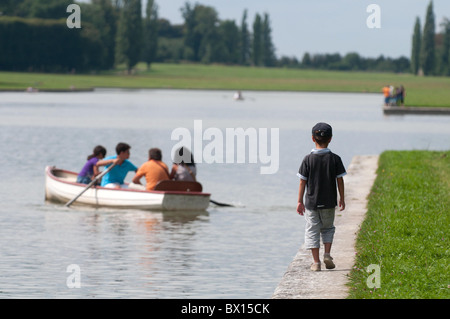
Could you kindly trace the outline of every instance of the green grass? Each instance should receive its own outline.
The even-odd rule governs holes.
[[[127,75],[120,69],[90,75],[86,74],[52,74],[9,72],[0,72],[0,90],[9,90],[14,89],[23,90],[31,86],[42,90],[49,89],[67,90],[72,86],[79,89],[100,87],[119,88],[160,88],[193,89],[257,90],[280,91],[356,92],[380,93],[380,105],[382,100],[381,89],[385,84],[404,85],[407,93],[406,105],[413,106],[450,106],[450,77],[419,77],[408,74],[378,73],[372,72],[350,72],[272,68],[264,68],[233,66],[189,64],[153,64],[151,70],[147,71],[145,65],[141,63],[137,66],[135,74]]]
[[[450,263],[449,238],[450,212],[450,151],[442,152],[414,151],[389,151],[381,154],[376,178],[369,199],[367,216],[359,231],[356,244],[357,255],[355,265],[350,274],[350,298],[419,299],[448,299],[450,295]],[[379,265],[381,275],[380,289],[369,288],[367,284],[368,275],[367,267],[372,264]]]

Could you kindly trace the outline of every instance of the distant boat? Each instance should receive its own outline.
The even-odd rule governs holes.
[[[131,208],[147,210],[168,211],[202,211],[208,208],[210,200],[210,194],[202,192],[202,185],[196,182],[170,181],[168,180],[159,183],[153,191],[129,189],[114,189],[97,186],[93,186],[81,195],[72,205],[86,205],[96,207],[127,208]],[[56,168],[48,165],[45,170],[45,197],[48,201],[65,204],[83,191],[87,185],[76,183],[77,173]]]
[[[243,96],[241,92],[242,91],[237,91],[234,95],[233,99],[237,101],[240,100],[244,100]]]

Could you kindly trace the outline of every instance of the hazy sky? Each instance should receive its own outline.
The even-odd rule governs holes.
[[[305,52],[316,53],[341,53],[356,52],[365,57],[376,57],[382,54],[386,56],[394,57],[405,56],[410,57],[412,35],[416,16],[420,17],[422,28],[425,21],[425,13],[430,0],[277,0],[192,0],[188,2],[212,6],[216,9],[221,20],[228,19],[234,20],[240,25],[244,9],[248,9],[248,22],[250,29],[256,13],[268,12],[273,32],[272,36],[278,55],[295,56],[301,59]],[[167,19],[173,23],[183,23],[180,10],[187,0],[155,0],[159,7],[159,16]],[[450,0],[433,0],[437,31],[441,30],[439,25],[445,16],[450,19]],[[370,4],[378,4],[381,10],[381,29],[371,29],[367,27],[366,21],[370,14],[365,11]]]
[[[394,58],[401,56],[410,57],[412,35],[416,17],[420,17],[422,28],[425,22],[426,10],[430,0],[277,0],[190,0],[191,5],[197,3],[214,7],[218,13],[221,20],[229,19],[234,20],[240,25],[244,9],[248,10],[247,23],[251,29],[256,12],[262,14],[267,12],[271,20],[272,34],[277,56],[295,56],[301,60],[305,52],[313,53],[339,53],[343,55],[349,52],[356,52],[365,57],[377,57],[382,54]],[[184,23],[180,9],[188,0],[155,0],[159,7],[159,17],[168,19],[172,24]],[[450,0],[433,0],[436,25],[437,32],[441,30],[440,25],[444,17],[450,18]],[[371,14],[366,11],[369,4],[376,4],[380,7],[381,29],[371,29],[367,27],[366,21]],[[147,0],[143,0],[144,7]]]

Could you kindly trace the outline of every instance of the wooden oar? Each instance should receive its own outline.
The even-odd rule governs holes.
[[[66,202],[65,206],[68,207],[75,201],[86,191],[98,181],[96,180],[98,180],[111,170],[116,164],[114,163],[112,164],[100,174],[95,177],[79,194],[67,203]]]
[[[210,199],[210,202],[218,206],[227,207],[234,207],[233,205],[224,203],[221,203]]]

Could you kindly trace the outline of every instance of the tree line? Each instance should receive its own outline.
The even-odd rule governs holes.
[[[142,6],[142,0],[93,0],[89,3],[77,3],[81,9],[82,29],[69,29],[66,25],[67,14],[66,9],[73,0],[1,0],[0,5],[0,69],[18,71],[88,72],[112,69],[122,63],[130,72],[139,61],[145,62],[149,68],[153,62],[174,62],[187,61],[199,63],[218,63],[235,65],[316,69],[397,72],[431,75],[450,75],[450,21],[445,19],[442,33],[436,34],[432,2],[428,6],[425,24],[422,32],[418,17],[414,30],[411,59],[404,57],[393,59],[382,55],[377,58],[366,58],[353,51],[345,55],[337,54],[315,54],[305,53],[302,59],[283,56],[277,58],[272,38],[272,29],[269,13],[256,13],[251,23],[245,9],[240,22],[220,19],[217,11],[210,6],[186,2],[179,12],[185,21],[181,24],[172,24],[166,19],[159,17],[156,0],[148,0],[144,12]]]
[[[441,24],[442,29],[442,33],[436,34],[435,16],[433,10],[433,3],[431,0],[427,8],[425,22],[423,30],[421,28],[420,17],[416,18],[412,40],[411,65],[411,72],[416,75],[433,75],[450,76],[450,20],[446,18],[444,20]]]
[[[66,71],[84,71],[107,70],[124,63],[129,71],[140,61],[146,62],[149,68],[152,62],[178,61],[182,60],[203,63],[218,63],[263,66],[272,66],[276,64],[275,48],[272,41],[270,19],[267,13],[261,15],[257,12],[251,29],[247,21],[247,10],[244,11],[241,23],[239,27],[234,20],[220,20],[217,12],[213,7],[186,2],[179,12],[184,19],[183,25],[172,25],[165,19],[160,19],[158,15],[158,4],[153,0],[148,0],[143,16],[141,0],[93,0],[89,3],[77,3],[80,7],[82,15],[82,29],[68,29],[66,25],[67,14],[66,7],[74,1],[62,0],[3,0],[0,4],[0,69],[7,70]]]
[[[381,55],[376,58],[368,58],[360,56],[357,52],[350,52],[344,55],[338,53],[330,54],[311,54],[306,51],[301,61],[296,58],[281,57],[277,65],[292,68],[328,70],[345,71],[366,71],[385,72],[408,73],[410,69],[410,61],[407,57],[392,58]]]

